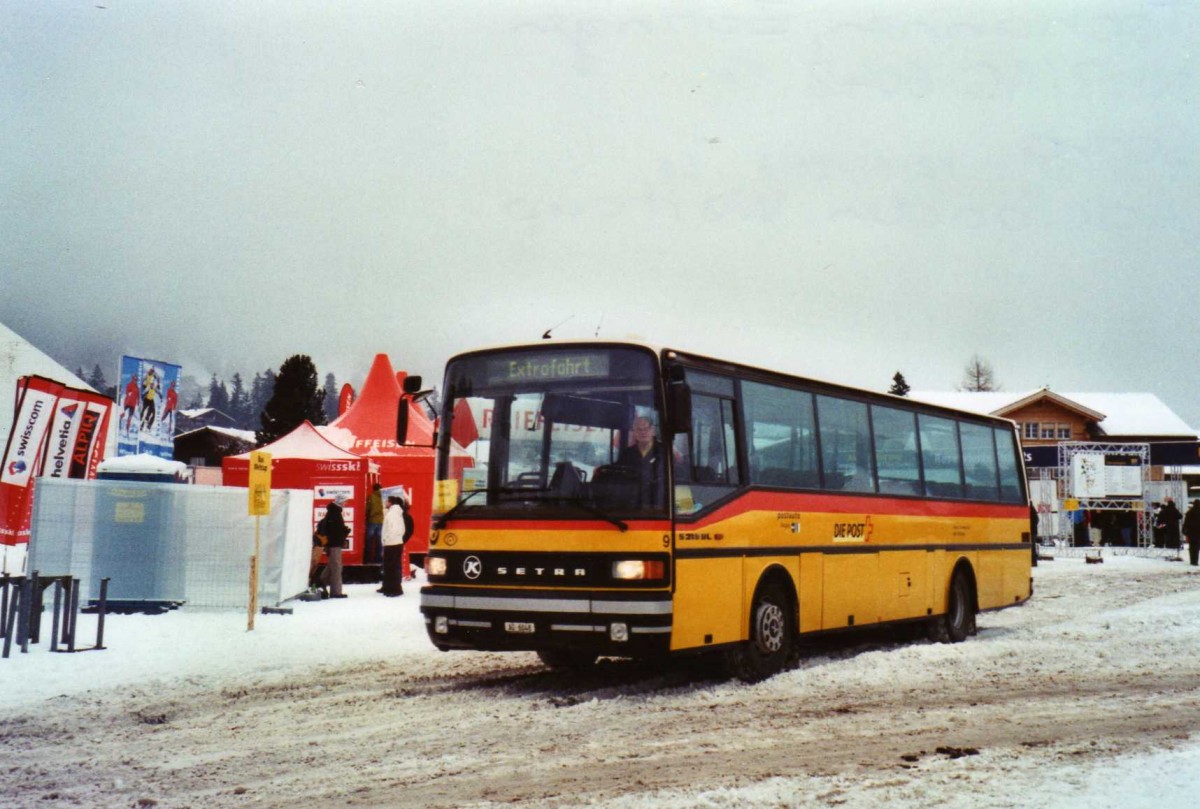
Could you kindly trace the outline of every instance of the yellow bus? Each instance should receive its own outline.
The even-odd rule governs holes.
[[[441,650],[533,650],[552,669],[589,666],[600,656],[647,658],[674,653],[720,651],[734,675],[757,682],[796,663],[800,635],[903,622],[925,622],[933,638],[957,643],[975,632],[975,613],[1022,603],[1032,594],[1029,504],[1018,438],[1012,422],[635,342],[596,341],[538,343],[464,353],[449,360],[444,377],[434,515],[420,604],[430,640]]]

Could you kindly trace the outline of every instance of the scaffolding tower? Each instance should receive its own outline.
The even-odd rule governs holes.
[[[1074,510],[1095,511],[1132,511],[1136,513],[1137,536],[1135,545],[1139,548],[1153,548],[1153,512],[1147,496],[1150,468],[1150,445],[1131,443],[1064,442],[1058,445],[1058,461],[1057,472],[1059,502],[1063,504],[1062,511],[1067,511],[1064,504],[1073,499],[1077,504]],[[1125,496],[1078,497],[1074,495],[1079,489],[1076,473],[1075,457],[1082,454],[1127,457],[1133,456],[1139,459],[1140,483],[1138,495]],[[1059,537],[1068,547],[1073,544],[1072,526],[1069,520],[1060,520]]]

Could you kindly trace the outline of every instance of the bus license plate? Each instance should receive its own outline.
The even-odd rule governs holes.
[[[510,633],[527,634],[531,634],[535,632],[535,624],[528,622],[505,622],[505,630]]]

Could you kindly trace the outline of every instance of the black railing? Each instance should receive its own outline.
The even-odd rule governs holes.
[[[29,651],[29,645],[39,643],[46,590],[53,587],[53,601],[50,652],[72,652],[104,649],[103,638],[109,578],[101,579],[99,598],[96,603],[97,625],[96,640],[94,646],[79,648],[77,644],[78,617],[80,610],[80,580],[69,575],[55,576],[42,576],[36,570],[29,576],[11,576],[6,574],[0,578],[0,636],[3,640],[2,658],[9,658],[14,642],[23,654]]]

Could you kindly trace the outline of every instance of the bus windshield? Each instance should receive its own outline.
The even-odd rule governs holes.
[[[607,519],[625,530],[620,516],[665,516],[667,483],[661,432],[660,386],[656,357],[647,350],[598,346],[554,347],[477,354],[452,360],[446,370],[442,430],[452,441],[442,440],[438,457],[439,512],[456,516],[549,515]]]

